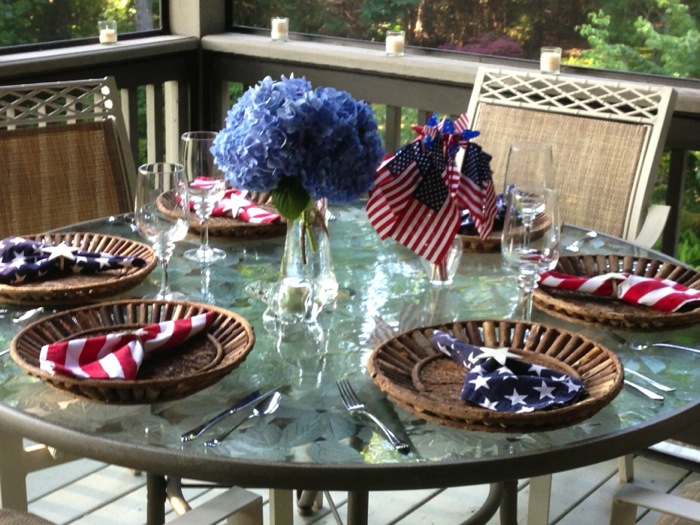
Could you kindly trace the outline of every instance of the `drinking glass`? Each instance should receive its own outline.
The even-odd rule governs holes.
[[[201,241],[199,247],[185,251],[184,255],[187,259],[202,263],[211,263],[225,258],[226,254],[223,250],[211,247],[209,243],[209,231],[208,227],[209,219],[217,202],[222,198],[225,190],[225,182],[223,174],[216,166],[211,148],[218,133],[210,131],[194,131],[184,133],[181,137],[181,159],[189,186],[189,194],[201,226]]]
[[[539,275],[543,272],[554,268],[559,258],[560,246],[560,224],[557,194],[553,189],[538,187],[514,187],[506,194],[506,213],[502,236],[501,251],[504,268],[517,271],[517,282],[522,294],[522,321],[530,321],[532,308],[532,295],[537,286]]]
[[[168,265],[174,251],[175,243],[183,239],[188,232],[190,215],[188,200],[188,188],[183,166],[176,163],[159,162],[139,166],[135,200],[135,223],[141,235],[151,243],[162,268],[162,280],[158,293],[146,298],[172,299],[179,295],[184,298],[183,294],[175,294],[170,290],[168,278]]]
[[[504,194],[508,192],[510,188],[523,186],[532,187],[554,188],[553,153],[551,144],[532,142],[517,142],[510,145],[504,181]]]

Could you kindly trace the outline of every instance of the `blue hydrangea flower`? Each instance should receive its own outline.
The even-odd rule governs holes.
[[[316,200],[325,198],[334,203],[345,203],[355,200],[371,189],[374,183],[374,175],[384,153],[373,111],[367,103],[353,99],[349,93],[326,87],[313,88],[305,78],[282,78],[278,82],[267,76],[257,85],[246,91],[227,114],[225,127],[218,135],[213,148],[216,162],[232,186],[246,190],[267,192],[276,189],[282,177],[298,177],[309,197]]]

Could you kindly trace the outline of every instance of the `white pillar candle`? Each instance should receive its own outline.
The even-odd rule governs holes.
[[[274,41],[286,41],[288,38],[288,18],[279,17],[271,18],[271,39]]]
[[[112,44],[117,42],[117,22],[113,20],[98,21],[99,39],[100,44]]]
[[[558,74],[560,73],[561,59],[561,48],[555,47],[543,47],[541,50],[540,65],[540,69],[542,72]]]
[[[403,56],[405,51],[405,35],[404,31],[388,31],[386,37],[386,54],[390,56]]]

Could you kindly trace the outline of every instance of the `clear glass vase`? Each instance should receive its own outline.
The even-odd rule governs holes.
[[[439,287],[451,285],[461,261],[464,249],[462,240],[460,236],[456,235],[449,249],[444,261],[439,264],[433,263],[425,258],[421,258],[422,265],[426,273],[426,276],[431,285]]]
[[[300,322],[314,322],[321,311],[334,306],[338,291],[338,285],[333,270],[329,232],[327,226],[327,201],[323,199],[315,202],[305,210],[298,219],[288,222],[283,256],[280,271],[280,278],[269,294],[267,316],[286,324]]]

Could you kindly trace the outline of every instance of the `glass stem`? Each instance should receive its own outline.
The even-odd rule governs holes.
[[[208,250],[209,241],[208,224],[208,218],[205,218],[200,221],[202,227],[200,237],[200,248],[204,251]]]
[[[522,308],[522,313],[521,320],[527,322],[531,321],[533,292],[537,286],[538,273],[528,272],[519,274],[518,279],[518,284],[522,292],[521,300]]]
[[[161,299],[166,298],[170,294],[169,281],[169,274],[168,269],[169,263],[169,259],[164,256],[161,260],[161,274],[162,272],[161,285],[159,295]]]

